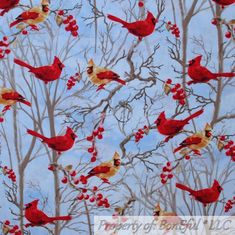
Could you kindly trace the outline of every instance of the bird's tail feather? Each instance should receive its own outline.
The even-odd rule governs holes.
[[[123,80],[119,78],[115,78],[114,80],[123,85],[126,85],[126,82]]]
[[[43,140],[44,141],[48,139],[48,138],[40,134],[35,131],[28,129],[27,128],[27,133],[31,135],[39,138]]]
[[[15,63],[21,66],[25,67],[29,69],[33,69],[34,67],[19,59],[16,59],[15,57],[14,62]]]
[[[108,14],[108,16],[107,16],[110,20],[121,23],[122,24],[125,26],[127,23],[127,22],[115,16]]]
[[[215,73],[216,77],[231,77],[229,78],[235,77],[235,73],[231,73],[233,72],[229,73]]]
[[[176,187],[182,190],[187,191],[192,194],[192,193],[195,191],[190,188],[182,184],[176,183]]]
[[[15,21],[10,24],[10,28],[11,28],[21,22],[20,20],[17,20]]]
[[[31,107],[31,103],[29,101],[23,100],[17,100],[20,102],[30,107]]]
[[[200,115],[204,112],[204,109],[202,109],[198,111],[191,115],[183,121],[187,122],[196,117]]]
[[[67,221],[72,219],[72,216],[68,215],[69,216],[62,216],[50,217],[51,222],[59,220],[63,220]]]

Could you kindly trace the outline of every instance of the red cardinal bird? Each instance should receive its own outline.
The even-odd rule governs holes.
[[[54,64],[40,67],[34,67],[19,59],[14,59],[14,62],[19,65],[25,67],[29,69],[29,72],[33,73],[36,77],[37,78],[45,82],[46,85],[49,82],[59,79],[63,69],[65,67],[63,63],[61,62],[59,58],[55,56],[54,59],[53,63]]]
[[[22,103],[28,106],[31,106],[31,103],[25,100],[25,98],[17,92],[12,89],[3,87],[1,87],[0,90],[0,104],[4,105],[5,106],[9,105],[9,106],[13,105],[18,102]]]
[[[2,16],[10,10],[17,6],[18,5],[20,0],[1,0],[0,3],[0,9],[4,10],[2,12],[1,10],[0,16]]]
[[[148,11],[147,14],[147,18],[144,20],[137,21],[135,22],[129,23],[115,16],[109,14],[108,17],[111,20],[122,24],[124,28],[125,28],[132,34],[138,37],[140,41],[142,38],[148,36],[153,33],[155,26],[158,20],[154,17],[152,13]]]
[[[190,120],[202,114],[204,110],[202,109],[198,111],[191,115],[187,118],[183,120],[178,120],[166,119],[165,114],[165,112],[162,112],[154,123],[157,125],[157,128],[159,132],[163,135],[167,135],[168,137],[164,140],[165,142],[169,141],[170,138],[172,138],[181,131],[182,131],[185,125],[189,123]]]
[[[31,223],[29,223],[25,225],[26,227],[33,226],[40,226],[45,225],[49,223],[54,223],[55,221],[62,220],[68,221],[72,219],[73,218],[69,215],[65,216],[49,217],[42,211],[37,208],[39,200],[37,199],[25,205],[25,215],[26,219]]]
[[[218,4],[223,6],[227,6],[232,4],[235,3],[235,0],[213,0],[214,2]]]
[[[223,189],[220,185],[217,180],[214,180],[214,182],[211,188],[207,188],[199,190],[194,190],[182,184],[176,183],[176,187],[182,190],[187,191],[192,195],[194,199],[200,202],[205,206],[210,203],[213,203],[217,201],[219,197],[221,192]]]
[[[188,85],[199,83],[206,83],[210,81],[211,80],[216,80],[220,77],[230,77],[230,78],[235,76],[235,73],[213,73],[210,71],[205,67],[201,66],[201,62],[202,56],[200,55],[190,61],[189,62],[188,74],[189,76],[192,80],[188,82]]]
[[[72,148],[74,144],[75,140],[77,136],[73,131],[71,128],[67,127],[67,129],[65,135],[61,136],[57,136],[49,138],[48,138],[32,130],[27,129],[27,133],[31,135],[39,138],[42,139],[42,142],[47,144],[50,148],[58,152],[58,154],[59,154]]]

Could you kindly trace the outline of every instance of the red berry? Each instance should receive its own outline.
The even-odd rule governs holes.
[[[75,185],[79,184],[79,179],[74,179],[74,181],[73,181]]]
[[[78,195],[77,198],[79,200],[83,200],[84,199],[84,195],[82,193]]]
[[[63,21],[63,24],[68,24],[69,22],[69,20],[67,19]]]
[[[62,16],[63,14],[64,16],[64,11],[63,10],[59,10],[58,13],[58,15]]]
[[[6,225],[10,225],[10,221],[8,220],[7,220],[3,223]]]
[[[8,37],[4,36],[3,39],[3,41],[7,41],[8,39]]]
[[[66,184],[68,181],[67,177],[65,177],[60,181],[64,184]]]
[[[162,179],[161,182],[162,184],[166,184],[167,181]]]
[[[28,33],[28,31],[27,30],[23,30],[22,33],[23,35],[27,35]]]
[[[229,31],[227,31],[225,35],[225,37],[229,39],[230,37],[231,39],[232,33]]]
[[[93,140],[93,136],[88,136],[87,139],[87,141],[92,141]]]
[[[98,131],[100,132],[104,132],[104,128],[102,127],[98,127]]]
[[[91,160],[91,162],[94,162],[98,159],[96,157],[92,157]]]
[[[97,193],[97,200],[99,200],[103,198],[103,196],[100,192],[98,195]]]
[[[167,79],[166,83],[169,84],[173,83],[172,82],[172,79]]]
[[[140,1],[139,0],[138,5],[140,8],[144,6],[144,2]]]
[[[89,201],[92,202],[96,201],[95,200],[94,196],[93,198],[92,196]]]
[[[72,35],[75,37],[79,36],[78,35],[78,32],[76,31],[72,31]]]
[[[89,148],[88,147],[88,152],[91,153],[95,150],[94,149],[93,147]]]
[[[186,160],[190,160],[190,156],[188,155],[186,155],[185,158]]]
[[[69,174],[73,177],[76,176],[77,172],[76,174],[76,171],[73,171]]]
[[[71,16],[70,14],[67,18],[67,19],[72,20],[73,18],[72,14]]]
[[[168,177],[170,179],[172,179],[173,178],[173,174],[169,174]]]
[[[98,190],[98,187],[96,186],[94,186],[92,190],[94,191],[94,192]]]
[[[181,105],[185,105],[186,101],[185,103],[185,100],[181,99],[180,101],[179,99],[179,104]]]
[[[211,22],[213,25],[217,25],[217,21],[214,17],[211,21]]]
[[[103,139],[103,135],[99,134],[98,137],[98,139]]]
[[[54,165],[49,165],[48,168],[48,170],[52,171],[56,170],[55,169]]]
[[[93,131],[93,135],[96,136],[98,135],[98,131]]]

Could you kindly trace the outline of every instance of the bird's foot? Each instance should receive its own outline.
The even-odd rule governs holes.
[[[172,137],[173,139],[173,136],[169,136],[165,138],[164,142],[168,142]]]
[[[97,92],[100,90],[104,89],[105,85],[102,85],[98,86],[98,87],[96,91]]]
[[[101,179],[103,182],[104,183],[110,184],[109,180],[104,178]]]
[[[187,82],[187,85],[195,84],[195,82],[194,81],[191,81]]]
[[[26,224],[25,225],[26,228],[31,227],[33,227],[35,225],[31,223],[28,223]]]
[[[57,152],[57,153],[59,157],[62,153],[61,152]]]
[[[201,152],[198,150],[192,150],[194,154],[201,156]]]
[[[35,25],[30,25],[31,29],[32,30],[39,31],[39,28]]]

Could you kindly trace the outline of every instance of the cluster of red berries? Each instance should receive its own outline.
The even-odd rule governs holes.
[[[71,176],[71,180],[75,185],[79,184],[79,179],[74,177],[78,174],[77,173],[75,170],[70,170],[69,175]],[[62,178],[61,182],[64,184],[67,184],[68,182],[68,177],[66,175]]]
[[[160,175],[161,179],[161,183],[164,184],[166,184],[168,179],[172,179],[173,178],[172,169],[171,162],[167,162],[166,167],[165,165],[162,169],[162,173]]]
[[[235,162],[235,148],[234,141],[232,140],[226,140],[226,136],[220,136],[219,139],[223,144],[224,145],[223,148],[224,149],[226,150],[225,154],[227,155],[225,156],[230,156],[233,162],[234,160]]]
[[[0,123],[4,121],[4,116],[7,111],[10,110],[11,106],[10,105],[6,105],[3,109],[1,113],[0,114]]]
[[[88,148],[88,152],[92,154],[91,161],[91,162],[95,162],[97,157],[97,150],[95,145],[95,141],[97,137],[99,140],[103,139],[103,135],[104,129],[102,125],[100,125],[97,129],[92,132],[92,135],[91,135],[86,138],[88,140],[86,141],[92,142],[92,146]]]
[[[218,25],[218,24],[223,22],[221,19],[217,18],[213,18],[211,21],[212,24],[214,25]],[[226,30],[225,36],[228,40],[229,39],[232,37],[232,32],[230,28],[227,32]]]
[[[180,36],[180,31],[177,25],[176,24],[172,24],[171,21],[168,21],[166,27],[168,30],[169,32],[170,30],[172,34],[175,35],[176,38],[179,38]]]
[[[142,129],[138,129],[138,130],[135,134],[135,141],[137,144],[140,140],[141,139],[145,136],[143,135],[147,135],[149,131],[149,128],[145,125]]]
[[[3,234],[8,234],[8,233],[16,235],[22,235],[22,234],[21,230],[20,230],[18,225],[11,225],[9,220],[6,220],[3,224]]]
[[[0,42],[0,59],[2,59],[7,55],[11,53],[11,50],[9,48],[10,42],[9,44],[8,39],[5,35],[2,40]]]
[[[173,98],[175,100],[179,102],[179,104],[183,106],[183,104],[184,106],[186,102],[185,97],[186,99],[186,93],[185,91],[179,83],[175,84],[173,88],[171,88],[170,92],[173,93],[172,99]],[[169,78],[166,82],[167,85],[168,83],[169,87],[172,83],[172,80],[170,79]]]
[[[143,6],[144,8],[144,2],[141,0],[138,2],[138,7],[142,8]]]
[[[82,191],[77,197],[78,200],[86,200],[90,199],[89,200],[91,203],[96,202],[96,204],[98,207],[102,207],[109,208],[110,206],[108,198],[104,198],[103,194],[102,193],[98,193],[98,187],[96,186],[94,186],[92,190],[92,194],[89,195],[87,192],[88,190],[84,188],[83,190],[82,188]]]
[[[8,178],[12,180],[12,182],[16,183],[14,182],[16,182],[16,177],[15,172],[11,169],[10,169],[6,166],[2,167],[1,166],[3,174],[8,176]]]
[[[76,19],[71,15],[65,16],[65,12],[62,10],[61,9],[58,13],[59,16],[62,17],[66,17],[63,20],[63,24],[68,25],[65,28],[66,31],[70,31],[72,35],[72,36],[77,37],[78,35],[78,31],[79,27],[78,27]]]
[[[232,210],[234,203],[235,205],[235,197],[234,195],[233,199],[227,201],[225,207],[224,208],[225,212],[228,212],[231,208]]]
[[[81,74],[77,73],[75,75],[70,77],[67,83],[67,90],[71,90],[74,85],[75,87],[76,81],[78,81],[80,77],[80,75]]]

